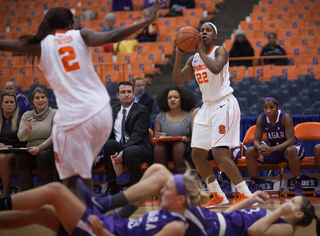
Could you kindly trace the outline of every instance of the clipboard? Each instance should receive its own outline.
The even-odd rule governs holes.
[[[151,140],[154,140],[152,141],[156,143],[159,142],[165,142],[178,141],[182,140],[181,136],[166,136],[164,137],[156,137]]]
[[[28,149],[26,148],[13,148],[9,149],[9,151],[15,153],[19,153],[28,152]]]

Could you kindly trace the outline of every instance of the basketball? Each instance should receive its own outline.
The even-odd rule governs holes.
[[[199,31],[195,28],[191,26],[188,26],[181,28],[177,33],[174,41],[175,45],[181,50],[185,52],[187,52],[195,50],[200,42],[200,35]]]

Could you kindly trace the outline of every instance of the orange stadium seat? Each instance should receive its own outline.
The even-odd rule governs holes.
[[[292,46],[292,44],[293,38],[282,38],[278,40],[278,44],[283,47],[288,46]]]
[[[233,44],[234,40],[230,39],[226,39],[223,44],[223,45],[228,52],[230,52],[231,49]],[[252,44],[251,45],[252,47]]]
[[[30,25],[33,24],[39,25],[40,21],[39,22],[39,17],[33,17],[23,16],[19,16],[18,18],[19,24],[24,24],[26,23]]]
[[[200,8],[196,9],[196,8],[192,9],[184,9],[183,14],[183,16],[188,17],[197,17],[201,22],[203,19],[203,10]]]
[[[183,26],[178,24],[176,25],[171,25],[167,27],[167,31],[170,35],[170,33],[175,33],[176,34],[182,27]]]
[[[19,23],[18,17],[10,17],[0,16],[0,19],[3,26],[8,26],[13,27],[18,25]]]
[[[254,5],[253,8],[253,12],[256,13],[269,13],[274,11],[274,6],[272,5]]]
[[[295,21],[301,20],[305,20],[312,19],[312,13],[310,12],[291,12],[290,15],[291,13],[290,18],[292,20],[297,20]]]
[[[267,21],[271,19],[270,13],[250,13],[250,16],[249,14],[251,21],[259,21],[263,22]]]
[[[290,19],[290,15],[291,16],[289,12],[285,12],[281,13],[273,12],[274,13],[270,13],[270,20],[281,20]]]
[[[283,22],[283,26],[284,28],[293,29],[298,29],[305,28],[306,26],[306,21],[304,20],[284,20]]]
[[[38,2],[36,3],[36,7],[39,11],[40,10],[44,11],[54,7],[56,6],[56,2],[52,1],[46,1],[44,2],[40,1],[42,2]]]
[[[315,56],[309,57],[304,58],[304,64],[311,65],[319,65],[320,63],[320,54],[319,56]]]
[[[141,71],[145,74],[149,74],[152,75],[154,71],[154,63],[152,62],[131,62],[131,63],[125,66],[126,71],[130,72],[131,71]]]
[[[262,27],[262,29],[269,30],[274,30],[283,28],[283,21],[279,20],[268,20],[270,21],[263,22]]]
[[[133,24],[133,20],[129,19],[117,19],[114,25],[115,27],[126,26],[131,25]]]
[[[0,77],[10,77],[11,75],[11,69],[9,68],[0,68]]]
[[[92,54],[92,59],[93,63],[107,63],[112,62],[112,53],[101,53],[99,54]]]
[[[282,2],[282,0],[260,0],[260,2],[262,6],[271,5],[280,5]]]
[[[272,32],[272,30],[264,29],[260,29],[262,30],[254,30],[253,33],[253,37],[251,37],[251,38],[260,39],[258,38],[263,38],[267,39],[269,32]],[[250,38],[248,35],[247,38],[251,39]]]
[[[139,53],[143,52],[147,52],[151,50],[151,43],[149,42],[146,42],[142,43],[138,43],[135,48],[135,51]]]
[[[30,2],[18,2],[16,10],[21,11],[28,10],[32,10],[36,9],[36,2],[28,1]]]
[[[101,45],[100,47],[90,47],[91,53],[94,54],[98,54],[102,53],[106,55],[107,54],[108,54],[108,56],[112,57],[112,53],[110,51],[110,53],[106,53],[105,54],[104,49]]]
[[[287,54],[288,55],[293,56],[297,56],[304,55],[308,54],[308,47],[306,46],[285,46],[284,48]],[[303,64],[303,58],[289,57],[289,64],[292,65],[298,65]]]
[[[298,75],[312,75],[316,78],[319,79],[320,77],[320,67],[317,65],[309,65],[305,64],[303,65],[299,65],[298,68]]]
[[[99,1],[91,0],[81,0],[80,3],[81,1],[81,6],[84,7],[100,7],[100,3]]]
[[[278,29],[277,32],[277,38],[293,37],[301,36],[300,35],[299,29],[292,29],[284,28],[282,29]]]
[[[30,76],[34,75],[34,68],[30,67],[21,67],[19,68],[11,68],[11,76]]]
[[[159,36],[159,41],[162,42],[171,42],[173,45],[174,41],[175,38],[176,34],[175,32],[174,32],[175,33],[161,34]]]
[[[320,27],[318,28],[310,28],[300,29],[300,35],[304,37],[315,37],[319,35],[320,33]]]
[[[309,54],[315,54],[320,55],[320,46],[318,45],[312,45],[310,46],[309,44],[308,48]]]
[[[16,18],[20,15],[22,15],[22,12],[21,12],[14,10],[4,10],[6,11],[1,11],[1,17],[6,18]]]
[[[244,66],[238,66],[233,67],[229,67],[229,71],[230,79],[232,82],[242,82],[243,79],[246,75],[246,67]]]
[[[13,33],[12,32],[10,33],[0,33],[0,39],[13,39]]]
[[[282,13],[295,12],[296,10],[295,6],[293,5],[287,6],[289,5],[276,5],[278,6],[274,6],[274,12],[277,13]]]
[[[46,87],[48,87],[48,83],[44,75],[35,75],[31,76],[25,76],[25,88],[27,89],[31,89],[29,88],[33,85],[46,85]]]
[[[272,76],[271,71],[272,66],[270,65],[263,65],[265,66],[260,66],[250,67],[246,68],[248,69],[248,76],[251,77],[258,77],[260,81],[266,81],[270,80]]]
[[[282,4],[285,5],[290,6],[294,6],[298,4],[300,4],[304,1],[302,0],[282,0]]]
[[[115,72],[120,73],[120,74],[123,79],[123,73],[125,69],[124,69],[127,63],[110,63],[112,64],[102,65],[101,66],[101,71],[102,75],[106,73],[107,72]]]
[[[26,23],[22,23],[13,27],[10,27],[10,32],[18,32],[28,34],[32,33],[30,31],[30,24]]]
[[[102,68],[101,67],[103,66],[99,65],[94,65],[94,69],[97,74],[101,80],[102,74]]]
[[[288,80],[297,79],[297,67],[296,65],[292,65],[290,66],[273,66],[273,76],[282,77],[287,77]]]
[[[189,25],[190,26],[197,28],[199,27],[199,21],[197,17],[196,16],[194,17],[178,17],[177,19],[178,23],[181,27]]]
[[[81,27],[84,28],[92,28],[92,22],[90,21],[82,21],[81,23]]]
[[[258,39],[254,39],[250,40],[251,45],[253,48],[255,52],[255,55],[260,55],[260,53],[262,49],[262,47],[268,43],[268,40],[265,38],[262,38]]]
[[[1,80],[1,88],[4,88],[5,84],[6,83],[10,81],[12,81],[17,85],[21,87],[21,89],[24,89],[25,87],[25,77],[23,76],[10,76],[6,77],[2,77]]]
[[[177,17],[167,17],[163,18],[159,18],[157,21],[157,25],[158,24],[160,28],[164,26],[177,25],[178,23]]]
[[[319,29],[320,25],[320,19],[316,20],[308,20],[307,23],[308,28],[311,27],[318,27]]]
[[[302,46],[315,45],[315,37],[295,37],[293,38],[292,39],[292,45],[295,46]]]
[[[317,8],[314,9],[314,11],[311,11],[311,16],[310,20],[319,20],[320,18],[320,14],[318,8],[319,10],[320,4],[320,2],[317,7]]]
[[[34,75],[35,75],[39,76],[44,75],[43,71],[38,68],[40,67],[34,67]]]
[[[247,40],[248,39],[255,38],[256,31],[257,32],[258,32],[260,33],[256,33],[260,35],[261,35],[260,32],[260,31],[263,31],[261,30],[257,30],[253,31],[251,30],[247,30],[245,31],[246,35]],[[233,32],[234,38],[235,36],[236,28]]]
[[[150,43],[153,49],[154,48],[155,50],[159,50],[166,56],[172,56],[173,54],[173,47],[172,43],[168,42],[152,42]]]
[[[117,53],[117,63],[129,63],[134,62],[139,60],[139,54],[136,52],[132,53]]]
[[[17,3],[15,2],[4,2],[0,4],[0,11],[7,10],[13,10],[17,9]]]
[[[134,21],[141,20],[141,18],[143,15],[142,11],[122,11],[120,16],[122,20],[123,19],[132,20]]]
[[[194,2],[196,3],[195,8],[202,8],[202,9],[207,11],[209,13],[213,13],[215,11],[214,2],[210,0],[198,0]]]
[[[124,74],[124,81],[134,82],[133,81],[135,80],[133,79],[140,78],[144,78],[144,72],[142,71],[125,71]]]
[[[13,53],[11,52],[0,52],[0,58],[5,58],[10,57],[10,59],[13,55]],[[0,39],[2,39],[1,36],[0,34]]]
[[[154,52],[150,51],[152,52],[143,52],[139,54],[140,56],[140,60],[138,61],[143,62],[150,61],[157,65],[162,65],[164,58],[163,54],[162,54],[158,52]]]
[[[36,17],[36,16],[38,17],[43,16],[44,12],[43,14],[43,10],[35,9],[31,9],[27,10],[24,10],[24,16],[31,17]]]
[[[240,21],[240,25],[241,29],[245,31],[248,30],[258,30],[262,28],[262,22],[260,21],[254,21],[248,22],[244,21]]]
[[[104,85],[105,85],[106,87],[107,83],[114,82],[112,83],[116,82],[120,82],[124,81],[123,78],[123,77],[122,73],[118,72],[110,71],[106,72],[102,72],[102,78],[101,78]]]
[[[9,58],[1,58],[0,61],[0,68],[3,68],[15,66],[22,66],[23,64],[23,58],[21,57],[13,57]]]

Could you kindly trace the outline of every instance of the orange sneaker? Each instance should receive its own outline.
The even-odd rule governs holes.
[[[229,201],[226,196],[222,197],[224,196],[219,196],[218,193],[213,193],[213,197],[208,201],[208,203],[202,205],[203,208],[213,208],[221,206],[226,205],[230,202]]]
[[[245,200],[249,198],[250,198],[250,196],[243,194],[239,194],[238,192],[237,196],[238,194],[238,200],[233,204],[229,206],[229,208],[236,205]],[[251,206],[255,206],[259,204],[257,203],[256,203]]]

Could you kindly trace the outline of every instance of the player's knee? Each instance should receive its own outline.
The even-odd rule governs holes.
[[[285,153],[286,151],[286,155],[288,159],[294,159],[298,158],[297,153],[298,155],[298,152],[295,146],[290,146],[286,149]]]
[[[245,156],[247,159],[257,159],[259,156],[258,150],[257,149],[253,147],[250,147],[246,149]]]

